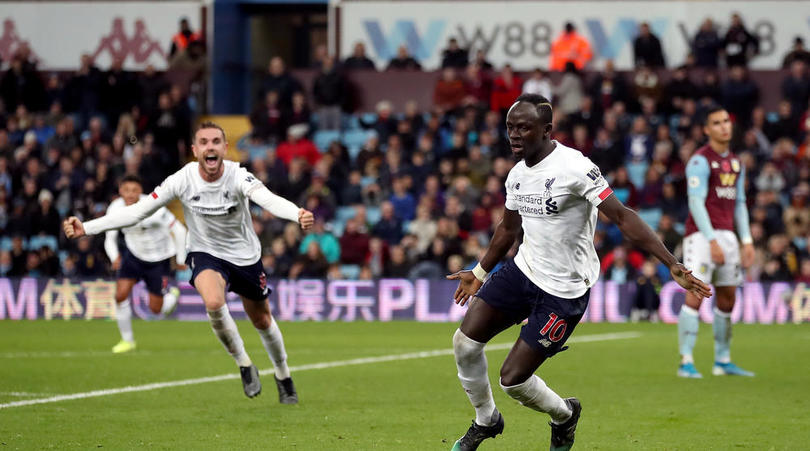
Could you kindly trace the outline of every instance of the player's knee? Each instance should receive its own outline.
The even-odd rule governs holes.
[[[259,317],[251,318],[251,322],[256,329],[260,329],[264,330],[269,328],[271,325],[270,315],[262,315]]]
[[[516,367],[512,365],[504,364],[500,370],[500,385],[503,387],[509,387],[521,384],[531,377],[532,373]],[[508,393],[510,392],[503,389]]]
[[[456,360],[460,363],[471,359],[477,356],[483,352],[484,344],[471,339],[464,334],[460,329],[457,329],[453,337],[453,347]]]

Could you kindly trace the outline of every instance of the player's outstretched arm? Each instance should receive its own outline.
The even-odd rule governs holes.
[[[85,235],[85,230],[82,222],[76,216],[71,216],[63,221],[63,229],[65,234],[67,238],[72,239],[76,239],[80,237]]]
[[[712,296],[709,286],[693,276],[690,270],[683,266],[669,251],[653,230],[641,219],[635,211],[626,207],[616,198],[615,194],[611,194],[598,207],[611,221],[617,225],[625,237],[634,245],[652,254],[668,267],[675,281],[684,288],[700,298]]]
[[[311,228],[314,223],[314,217],[313,213],[303,208],[300,208],[290,201],[273,193],[262,184],[255,184],[248,188],[247,194],[250,200],[277,217],[299,223],[303,231]]]
[[[484,256],[474,270],[463,270],[445,277],[450,280],[459,280],[459,285],[454,295],[454,299],[456,303],[463,306],[476,293],[483,283],[484,278],[507,253],[515,241],[521,230],[521,217],[517,211],[504,208],[504,217],[497,226]]]

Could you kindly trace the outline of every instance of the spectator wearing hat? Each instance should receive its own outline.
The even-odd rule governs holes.
[[[314,143],[306,138],[308,127],[306,124],[297,124],[290,127],[287,132],[287,140],[281,143],[276,150],[277,157],[289,167],[292,160],[296,158],[303,158],[310,166],[314,166],[320,159],[321,155]]]

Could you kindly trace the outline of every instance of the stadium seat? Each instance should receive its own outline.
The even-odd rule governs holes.
[[[335,215],[335,220],[338,221],[345,222],[349,219],[355,216],[356,212],[355,208],[352,206],[341,206],[337,208]]]
[[[348,264],[346,265],[340,265],[340,271],[343,277],[347,279],[357,279],[359,276],[361,268],[359,265]]]
[[[29,250],[38,250],[43,247],[47,246],[54,250],[58,249],[58,239],[54,236],[37,235],[30,238],[28,246]]]
[[[368,223],[372,226],[376,225],[381,219],[381,211],[379,207],[369,207],[366,209],[367,213],[367,219]]]
[[[347,147],[348,152],[352,161],[355,160],[362,147],[374,132],[365,130],[353,129],[345,132],[342,136],[342,144]]]
[[[7,236],[3,236],[0,240],[0,251],[10,251],[12,248],[12,242],[11,237]]]
[[[333,141],[340,141],[340,132],[332,130],[322,130],[314,132],[313,141],[316,146],[321,152],[325,152]]]
[[[346,221],[341,221],[336,219],[329,223],[331,230],[332,234],[337,238],[341,237],[345,229]]]
[[[649,163],[645,161],[641,162],[628,162],[626,165],[628,176],[629,181],[634,185],[636,189],[640,189],[644,186],[644,182],[646,173],[649,166]]]
[[[372,124],[376,122],[378,117],[376,113],[372,112],[366,112],[361,115],[361,121],[366,124]]]
[[[662,210],[659,208],[648,208],[639,210],[638,214],[653,230],[657,230],[662,214]]]

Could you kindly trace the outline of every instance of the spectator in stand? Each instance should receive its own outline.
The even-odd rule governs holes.
[[[362,225],[359,220],[355,218],[350,218],[346,223],[343,233],[339,240],[340,250],[340,262],[344,264],[350,264],[361,265],[364,263],[369,251],[369,246],[370,238],[363,223]]]
[[[628,89],[625,79],[620,75],[615,72],[614,64],[612,60],[606,60],[604,70],[596,74],[590,85],[589,92],[590,96],[594,99],[596,108],[600,111],[605,111],[611,108],[615,102],[626,102],[628,94]]]
[[[38,74],[26,64],[25,60],[22,57],[16,56],[11,59],[9,68],[0,78],[0,97],[7,111],[14,111],[20,105],[24,105],[28,110],[37,111],[46,107],[45,102],[45,88]]]
[[[574,63],[569,61],[566,65],[565,71],[558,84],[553,88],[555,109],[559,112],[559,117],[565,117],[577,112],[582,104],[584,93],[583,81]]]
[[[94,114],[98,113],[100,100],[99,96],[102,83],[102,75],[98,68],[94,65],[92,58],[88,53],[81,56],[80,66],[67,84],[65,89],[66,93],[66,103],[65,108],[69,111],[77,112],[80,116],[78,125],[80,129],[86,125],[86,121]]]
[[[322,217],[318,217],[315,221],[312,231],[304,237],[299,246],[299,254],[311,254],[310,246],[313,242],[317,244],[319,250],[325,258],[328,263],[336,263],[340,258],[341,249],[338,241],[331,232],[327,231],[325,222]]]
[[[686,66],[680,66],[672,72],[672,77],[666,85],[664,89],[664,97],[665,111],[670,114],[683,112],[684,102],[689,99],[696,100],[698,95],[698,88],[690,79]]]
[[[263,104],[258,104],[250,116],[250,121],[253,128],[252,136],[261,142],[276,145],[285,134],[282,114],[282,110],[279,104],[279,97],[277,91],[268,91],[265,96],[265,100]]]
[[[716,69],[719,65],[719,57],[723,44],[718,34],[713,22],[711,18],[706,18],[692,41],[692,51],[695,57],[695,66],[705,68]]]
[[[731,24],[724,38],[723,43],[727,67],[740,66],[747,67],[749,60],[759,53],[759,40],[746,29],[739,14],[735,13],[731,17]]]
[[[277,157],[289,167],[293,159],[301,158],[307,162],[312,167],[320,160],[321,154],[312,142],[305,137],[308,131],[308,126],[304,124],[297,124],[290,127],[287,132],[288,139],[280,144],[277,149]]]
[[[486,109],[490,101],[492,89],[492,80],[487,70],[483,69],[481,65],[477,63],[471,63],[466,69],[464,82],[466,87],[467,93],[464,104],[472,105],[480,109]]]
[[[572,62],[578,70],[582,70],[592,58],[592,51],[589,42],[581,35],[576,32],[576,29],[572,22],[567,22],[563,31],[552,44],[550,56],[549,70],[562,71],[566,69],[566,63]]]
[[[356,42],[351,56],[345,59],[342,65],[343,69],[351,71],[354,70],[377,70],[372,60],[366,56],[365,45],[361,42]]]
[[[397,50],[397,55],[389,63],[387,70],[422,70],[421,64],[412,57],[406,45],[400,45]]]
[[[290,270],[289,275],[289,279],[325,279],[329,268],[329,263],[317,241],[309,241],[303,253],[297,257]]]
[[[635,280],[636,288],[633,305],[630,318],[633,323],[641,320],[653,322],[658,322],[658,311],[660,304],[660,300],[659,293],[663,284],[656,273],[656,261],[652,259],[648,259],[642,265],[640,274]]]
[[[759,101],[759,89],[755,83],[749,78],[747,69],[743,65],[738,65],[731,68],[729,74],[729,78],[722,86],[722,104],[732,116],[735,121],[740,123],[744,127],[750,124],[751,112]]]
[[[491,71],[493,68],[493,64],[486,59],[486,53],[481,49],[476,49],[475,56],[470,64],[475,64],[485,71]]]
[[[796,59],[789,66],[790,72],[788,76],[783,80],[781,88],[782,97],[790,101],[793,112],[796,112],[796,119],[798,119],[798,115],[806,109],[810,100],[810,74],[808,74],[808,65],[802,60]]]
[[[175,56],[178,52],[182,52],[186,51],[190,44],[202,40],[202,36],[198,32],[194,32],[191,28],[187,18],[181,18],[179,25],[179,31],[172,38],[172,42],[169,54],[170,59]]]
[[[551,83],[540,67],[534,69],[530,78],[523,84],[523,93],[538,94],[548,99],[552,98],[552,87]]]
[[[400,176],[393,178],[392,189],[392,193],[389,199],[394,209],[395,215],[397,218],[403,221],[410,221],[414,219],[416,211],[416,201],[412,195],[407,190],[405,177]]]
[[[282,58],[278,56],[274,56],[270,60],[267,74],[264,78],[262,85],[263,89],[261,99],[268,91],[274,91],[278,92],[280,105],[285,108],[289,108],[291,105],[293,92],[302,91],[301,83],[288,72]]]
[[[434,89],[433,98],[434,105],[444,113],[448,113],[453,114],[457,112],[467,94],[464,82],[458,76],[456,70],[453,66],[448,66],[442,70],[440,79],[438,80]]]
[[[460,47],[456,38],[452,36],[448,41],[448,47],[442,51],[442,62],[441,67],[446,68],[451,67],[459,70],[467,67],[469,60],[469,51]]]
[[[322,59],[320,72],[313,82],[313,96],[315,103],[318,107],[318,128],[321,130],[339,130],[341,126],[342,110],[346,97],[347,86],[343,76],[335,65],[334,57],[327,55]]]
[[[374,227],[372,231],[372,235],[381,239],[389,245],[399,243],[403,235],[402,225],[402,221],[398,218],[396,216],[393,204],[389,201],[384,201],[381,206],[381,217],[379,221]]]
[[[491,110],[501,113],[501,117],[505,117],[505,114],[512,105],[517,97],[521,94],[523,82],[519,76],[514,73],[511,66],[507,64],[502,69],[498,77],[494,80],[490,103]]]
[[[803,61],[808,66],[810,66],[810,52],[804,46],[804,39],[798,35],[794,40],[793,46],[790,52],[787,53],[783,59],[782,68],[789,68],[794,61]]]
[[[292,98],[292,107],[289,109],[282,109],[283,117],[283,123],[286,131],[291,126],[300,124],[309,126],[311,119],[310,110],[303,92],[299,91],[293,93]]]
[[[666,64],[659,38],[652,33],[648,22],[642,22],[639,27],[639,33],[634,42],[634,61],[636,66],[645,65],[655,69],[664,68]]]

